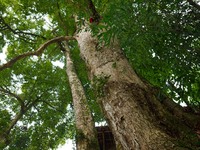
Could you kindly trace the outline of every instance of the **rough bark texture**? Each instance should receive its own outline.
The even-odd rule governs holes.
[[[186,149],[191,146],[184,143],[177,142],[176,138],[179,138],[186,134],[192,135],[188,140],[192,137],[195,137],[195,133],[191,132],[189,128],[184,125],[169,113],[156,98],[152,89],[137,76],[122,53],[118,44],[116,43],[112,43],[111,47],[103,47],[100,49],[96,48],[100,46],[96,39],[91,36],[90,32],[82,31],[77,36],[77,40],[80,47],[81,55],[85,60],[90,72],[91,78],[94,82],[94,86],[97,90],[102,109],[107,119],[111,129],[115,137],[125,150],[154,150],[161,149],[159,150],[172,149]],[[179,132],[184,129],[183,133]],[[180,127],[182,129],[176,129]]]
[[[67,50],[65,54],[66,54],[66,64],[67,68],[66,71],[68,76],[72,94],[74,110],[75,112],[75,121],[77,132],[77,140],[76,138],[77,144],[77,150],[98,150],[98,143],[96,135],[94,123],[91,112],[88,106],[84,90],[79,79],[78,78],[77,74],[75,72],[74,68],[73,63],[70,57],[70,53],[68,48],[66,45],[65,49]]]

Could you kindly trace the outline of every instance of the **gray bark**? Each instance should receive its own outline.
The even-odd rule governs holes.
[[[73,62],[70,57],[70,51],[67,45],[65,45],[66,53],[65,51],[66,61],[66,66],[67,66],[66,70],[68,77],[71,89],[75,114],[75,123],[77,131],[77,140],[76,138],[77,143],[76,148],[77,146],[77,150],[98,150],[98,143],[96,135],[94,123],[91,112],[88,106],[86,97],[84,91],[84,90],[78,77],[74,69]]]

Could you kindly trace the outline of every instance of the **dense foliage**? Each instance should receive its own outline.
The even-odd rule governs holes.
[[[100,41],[107,44],[112,44],[112,38],[114,37],[118,39],[125,54],[139,75],[164,92],[179,103],[184,102],[196,111],[200,105],[200,38],[200,10],[190,4],[186,1],[170,0],[163,1],[133,0],[116,0],[112,2],[108,0],[95,0],[94,3],[101,16],[101,20],[99,24],[91,24],[94,34],[98,36]],[[55,65],[55,62],[65,63],[65,59],[59,45],[53,44],[48,47],[40,57],[29,57],[18,62],[13,66],[0,72],[0,134],[6,131],[12,121],[11,120],[23,112],[23,115],[12,129],[8,139],[10,144],[7,149],[43,149],[55,148],[67,138],[71,138],[74,136],[73,115],[71,104],[71,95],[67,77],[65,71],[66,66],[62,67]],[[88,21],[92,14],[88,7],[86,0],[80,0],[74,1],[68,0],[64,1],[46,0],[22,0],[18,1],[12,0],[0,0],[0,52],[7,48],[5,52],[7,61],[16,56],[30,51],[34,51],[47,40],[57,36],[73,35],[78,27]],[[90,105],[94,112],[96,121],[100,121],[102,117],[89,81],[84,63],[80,58],[76,42],[71,42],[72,58],[74,59],[75,67],[85,89]],[[75,23],[75,16],[78,16],[77,26]],[[5,60],[1,59],[0,64],[5,63]],[[27,111],[23,111],[24,107]]]
[[[200,102],[199,91],[200,93],[200,33],[200,10],[190,5],[185,1],[178,1],[174,0],[168,1],[154,1],[136,0],[134,1],[120,1],[109,6],[108,11],[105,15],[103,20],[107,25],[108,31],[104,34],[105,39],[109,40],[111,36],[116,36],[120,42],[125,54],[137,72],[139,74],[154,85],[160,88],[172,98],[179,103],[184,102],[190,106],[199,106]]]

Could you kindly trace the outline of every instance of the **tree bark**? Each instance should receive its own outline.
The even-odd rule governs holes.
[[[192,144],[191,140],[198,142],[198,139],[195,133],[186,125],[181,121],[175,115],[170,113],[156,97],[153,89],[146,83],[141,80],[134,71],[123,54],[117,42],[113,42],[110,47],[101,46],[96,38],[92,37],[90,32],[83,29],[76,37],[80,48],[80,52],[90,71],[90,76],[93,81],[95,89],[97,92],[99,101],[103,111],[116,140],[121,144],[123,149],[128,150],[152,150],[163,149],[161,150],[183,149],[192,148],[192,146],[197,147]],[[101,47],[101,49],[97,49],[97,47]]]
[[[95,131],[95,127],[91,112],[88,106],[86,97],[84,91],[84,90],[78,77],[75,71],[73,64],[73,62],[70,57],[70,51],[67,45],[65,45],[65,49],[66,49],[65,53],[66,59],[66,71],[68,76],[72,94],[74,110],[75,112],[75,123],[77,131],[76,143],[77,150],[98,150],[99,147],[98,144],[97,136]]]

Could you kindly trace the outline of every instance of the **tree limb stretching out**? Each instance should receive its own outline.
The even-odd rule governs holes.
[[[19,55],[16,57],[12,59],[6,63],[0,66],[0,71],[4,70],[5,69],[13,66],[15,62],[16,63],[19,59],[20,60],[26,57],[35,55],[38,56],[42,54],[45,48],[47,48],[50,44],[55,43],[61,41],[65,41],[72,40],[76,39],[74,37],[64,36],[59,36],[61,37],[57,37],[50,40],[41,45],[36,51],[24,53],[24,54]]]

